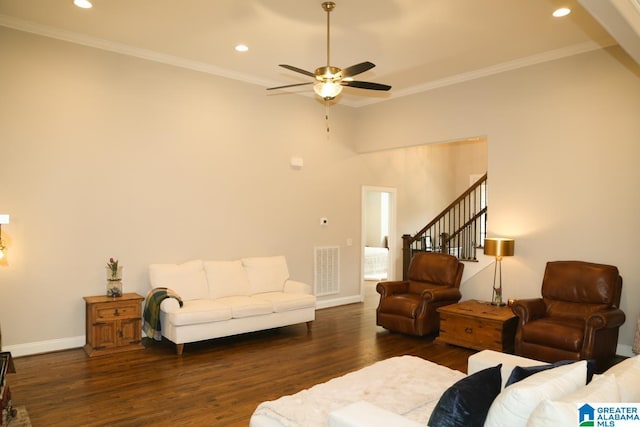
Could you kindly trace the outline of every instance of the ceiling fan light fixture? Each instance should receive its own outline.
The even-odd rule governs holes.
[[[557,18],[566,16],[570,14],[572,10],[566,7],[562,7],[557,9],[552,13],[553,16]]]
[[[326,101],[336,98],[342,91],[342,86],[348,86],[353,88],[383,91],[391,90],[391,86],[382,84],[352,80],[354,76],[369,70],[376,65],[368,61],[355,64],[343,69],[336,67],[330,65],[330,13],[335,7],[335,3],[331,1],[326,1],[321,4],[323,9],[327,14],[327,65],[316,68],[314,73],[300,68],[285,64],[278,64],[284,68],[296,72],[315,79],[316,80],[306,83],[296,83],[266,88],[268,90],[282,89],[313,84],[314,92]]]
[[[343,88],[339,83],[331,82],[319,82],[314,85],[314,90],[317,95],[321,97],[325,100],[331,100],[338,96],[341,92]]]
[[[93,5],[92,4],[89,0],[74,0],[74,5],[75,5],[80,8],[87,9],[92,8]]]

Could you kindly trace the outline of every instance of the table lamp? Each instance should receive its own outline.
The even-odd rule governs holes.
[[[493,305],[502,306],[506,304],[502,300],[502,285],[501,262],[504,256],[514,256],[514,239],[498,238],[486,238],[484,241],[484,254],[486,255],[495,256],[496,260],[494,269],[493,294],[491,304]]]

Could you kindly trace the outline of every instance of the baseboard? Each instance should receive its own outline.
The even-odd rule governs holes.
[[[316,308],[319,309],[328,308],[337,306],[351,304],[356,303],[360,303],[364,300],[361,295],[355,295],[346,297],[328,300],[318,301],[316,303]]]
[[[50,352],[82,347],[85,343],[85,336],[79,336],[66,338],[14,345],[8,345],[3,347],[2,351],[11,352],[13,357],[25,356]],[[316,307],[318,309],[328,308],[343,305],[362,302],[362,297],[358,295],[317,302]],[[635,356],[630,345],[618,344],[616,353],[621,356],[630,357]]]
[[[12,357],[16,357],[32,355],[76,348],[83,347],[85,343],[85,336],[79,336],[75,337],[72,337],[36,342],[21,344],[3,346],[3,351],[11,352]]]

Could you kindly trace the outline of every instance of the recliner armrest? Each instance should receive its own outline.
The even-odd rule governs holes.
[[[422,298],[427,301],[432,302],[451,301],[456,302],[460,300],[462,296],[459,289],[450,287],[442,287],[440,288],[435,288],[425,289],[422,293]]]
[[[409,281],[390,281],[388,282],[381,282],[376,285],[376,291],[380,294],[382,298],[385,298],[396,293],[405,293],[408,291]]]
[[[626,318],[625,314],[621,309],[616,308],[609,309],[593,313],[586,319],[586,323],[587,327],[595,330],[609,328],[615,328],[620,326],[624,323]]]
[[[512,306],[512,310],[515,315],[519,317],[520,324],[525,324],[531,321],[544,317],[546,310],[546,306],[542,298],[538,298],[534,299],[526,299],[516,300]]]

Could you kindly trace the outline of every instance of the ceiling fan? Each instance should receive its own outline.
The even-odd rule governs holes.
[[[389,91],[391,86],[383,84],[353,80],[352,77],[375,67],[375,64],[367,61],[342,69],[330,65],[330,12],[333,11],[336,5],[331,1],[326,1],[321,4],[324,11],[327,12],[327,65],[317,68],[314,73],[305,70],[294,66],[283,64],[278,65],[284,68],[314,78],[314,81],[303,83],[299,83],[267,88],[267,90],[274,90],[313,84],[315,93],[326,101],[332,100],[341,93],[343,86],[347,86],[355,88],[382,91]]]

